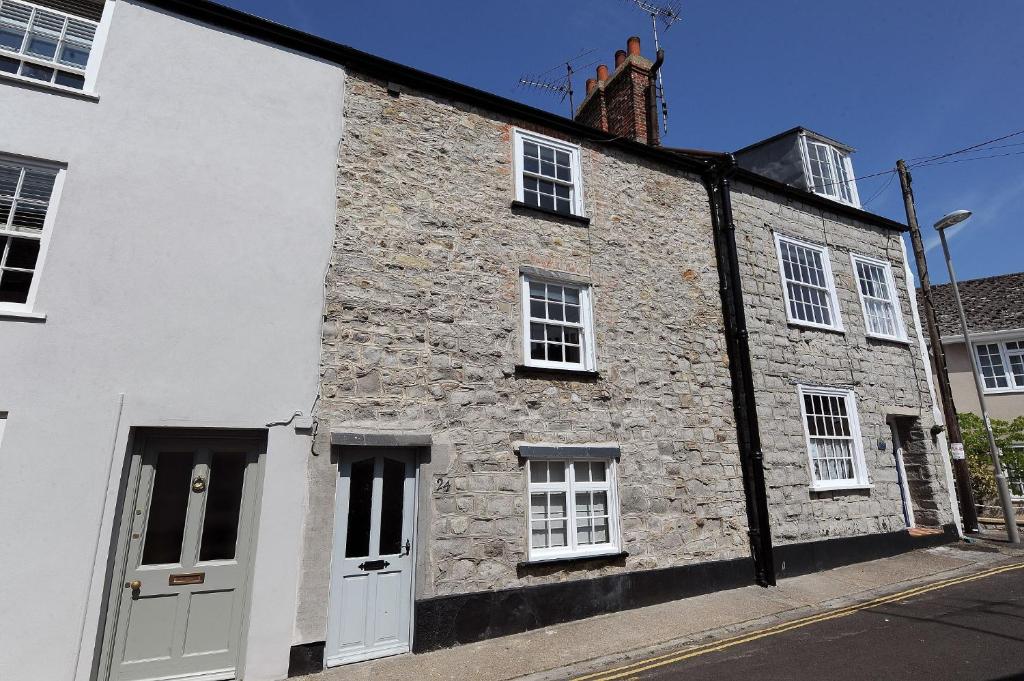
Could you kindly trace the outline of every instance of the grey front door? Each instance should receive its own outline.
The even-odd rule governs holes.
[[[415,456],[413,450],[355,447],[343,453],[336,497],[335,527],[326,654],[326,663],[330,666],[406,652],[410,649],[413,559],[412,554],[415,501]]]
[[[126,495],[127,536],[121,543],[126,554],[122,579],[112,585],[111,594],[115,603],[109,671],[111,681],[134,681],[160,679],[212,681],[235,678],[241,637],[241,627],[247,604],[246,588],[253,545],[252,539],[261,441],[253,439],[205,438],[160,438],[148,439],[133,469],[138,478],[135,495]]]

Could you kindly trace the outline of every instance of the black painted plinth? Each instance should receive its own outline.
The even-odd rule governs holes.
[[[954,525],[950,524],[943,527],[941,534],[913,536],[905,530],[894,532],[830,539],[787,545],[776,545],[773,550],[777,578],[792,577],[830,569],[856,563],[888,557],[914,550],[942,545],[956,541],[959,536]]]
[[[416,601],[413,652],[422,652],[530,630],[605,613],[641,607],[715,591],[747,586],[755,580],[753,562],[747,558],[635,572],[496,591],[438,597]]]
[[[305,644],[295,645],[290,648],[288,678],[320,672],[324,669],[325,642],[321,641]]]

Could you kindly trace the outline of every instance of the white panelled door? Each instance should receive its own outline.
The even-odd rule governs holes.
[[[113,619],[109,659],[109,681],[138,681],[158,679],[210,681],[236,678],[243,618],[247,605],[247,585],[259,478],[258,467],[262,446],[260,439],[194,438],[150,438],[132,468],[137,485],[126,497],[123,578],[111,585]]]
[[[341,458],[340,473],[336,496],[335,527],[326,657],[326,664],[331,666],[406,652],[410,650],[411,632],[412,586],[415,495],[415,453],[410,449],[357,447],[345,450]]]

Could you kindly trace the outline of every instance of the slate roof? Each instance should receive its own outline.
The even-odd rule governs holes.
[[[959,289],[971,332],[1000,331],[1024,328],[1024,272],[1020,272],[959,282]],[[958,336],[962,333],[950,283],[932,287],[932,296],[941,336]],[[919,306],[924,304],[919,289],[917,293]]]

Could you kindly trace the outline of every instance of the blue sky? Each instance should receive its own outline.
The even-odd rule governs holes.
[[[891,169],[899,157],[909,160],[944,153],[1024,129],[1023,49],[1024,3],[1019,0],[929,0],[834,2],[798,0],[683,0],[683,19],[662,35],[666,56],[664,72],[671,127],[665,144],[729,151],[801,124],[857,147],[853,168],[859,177]],[[652,55],[649,19],[627,0],[518,0],[513,3],[390,0],[374,2],[311,0],[226,0],[234,7],[427,71],[564,115],[569,108],[555,97],[515,86],[520,75],[542,72],[587,49],[597,49],[590,58],[609,63],[630,34],[640,35],[645,54]],[[949,280],[931,223],[952,209],[969,208],[975,216],[950,235],[958,279],[1024,270],[1024,138],[1024,134],[993,144],[1001,148],[952,157],[945,163],[912,170],[919,217],[924,229],[932,282]],[[871,211],[905,222],[898,181],[884,175],[859,181],[860,196]],[[582,92],[587,73],[580,73],[575,87]],[[962,159],[998,154],[1005,156],[968,161]]]

